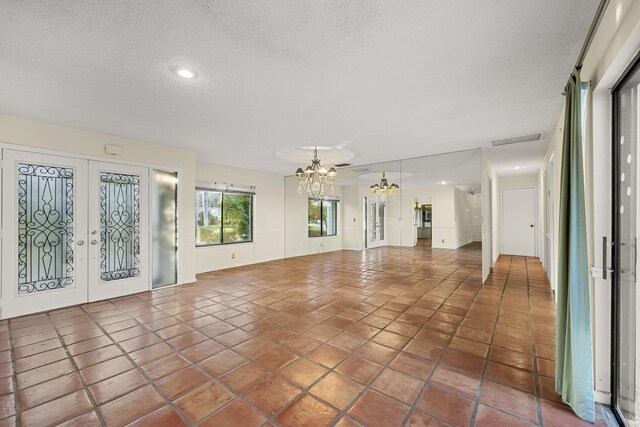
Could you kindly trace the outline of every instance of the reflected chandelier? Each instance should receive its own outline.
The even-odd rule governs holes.
[[[371,194],[375,197],[378,202],[384,205],[386,205],[394,199],[395,195],[399,189],[399,187],[397,184],[393,183],[389,185],[386,177],[384,171],[380,183],[381,184],[375,184],[370,187]]]
[[[307,166],[305,170],[298,168],[295,173],[298,178],[299,183],[298,188],[298,193],[303,195],[303,191],[307,193],[309,197],[315,200],[322,199],[325,195],[334,193],[334,186],[333,181],[338,172],[332,167],[327,170],[320,162],[317,156],[317,146],[314,149],[314,156],[311,165]]]

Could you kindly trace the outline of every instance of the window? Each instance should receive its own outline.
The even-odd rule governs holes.
[[[308,237],[332,236],[337,235],[337,201],[324,201],[308,200]]]
[[[233,243],[252,242],[252,194],[229,193],[204,189],[196,189],[196,246],[202,246]]]

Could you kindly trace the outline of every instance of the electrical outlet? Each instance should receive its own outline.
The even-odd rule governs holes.
[[[236,255],[235,252],[232,252],[230,255],[231,259],[235,259]]]

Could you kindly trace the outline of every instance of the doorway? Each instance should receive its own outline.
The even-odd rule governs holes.
[[[386,209],[385,204],[378,201],[374,198],[366,196],[363,199],[363,216],[365,227],[364,226],[365,236],[365,248],[374,248],[384,246],[387,244],[387,235],[386,230],[387,226]]]
[[[148,290],[150,281],[149,204],[148,168],[53,155],[4,149],[3,153],[4,169],[2,214],[4,227],[2,246],[2,318],[8,318],[66,306],[116,297]]]
[[[639,295],[637,291],[637,264],[638,222],[638,187],[639,181],[637,164],[639,160],[637,144],[638,140],[640,109],[638,98],[640,94],[640,61],[636,61],[612,89],[613,122],[612,161],[613,182],[612,197],[612,335],[612,406],[617,417],[631,425],[636,425],[639,420],[640,406],[637,397],[637,386],[640,382],[640,375],[637,355],[640,342],[637,324],[638,319]]]
[[[513,188],[503,189],[502,194],[502,246],[501,253],[509,255],[530,256],[535,256],[535,190],[532,186],[528,188]]]

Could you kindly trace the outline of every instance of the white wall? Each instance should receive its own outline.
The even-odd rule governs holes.
[[[255,185],[255,194],[253,204],[253,242],[224,245],[196,247],[196,269],[198,273],[249,264],[284,258],[284,180],[282,176],[197,162],[196,167],[196,180],[247,186]]]
[[[481,184],[482,192],[480,197],[482,214],[482,276],[483,284],[487,278],[496,261],[499,254],[501,238],[501,216],[500,203],[499,178],[494,167],[485,155],[484,150],[481,150]],[[491,210],[491,217],[489,220],[489,210]],[[491,185],[488,183],[491,179]]]
[[[191,152],[89,131],[56,125],[0,114],[0,142],[4,143],[55,151],[95,158],[100,158],[113,162],[133,163],[147,166],[175,168],[180,168],[179,183],[179,215],[187,219],[179,222],[178,236],[179,252],[179,283],[191,282],[195,281],[195,225],[194,192],[189,190],[194,188],[195,182],[194,166],[195,162],[195,154]],[[117,157],[105,154],[105,144],[114,144],[123,147],[123,154]]]

